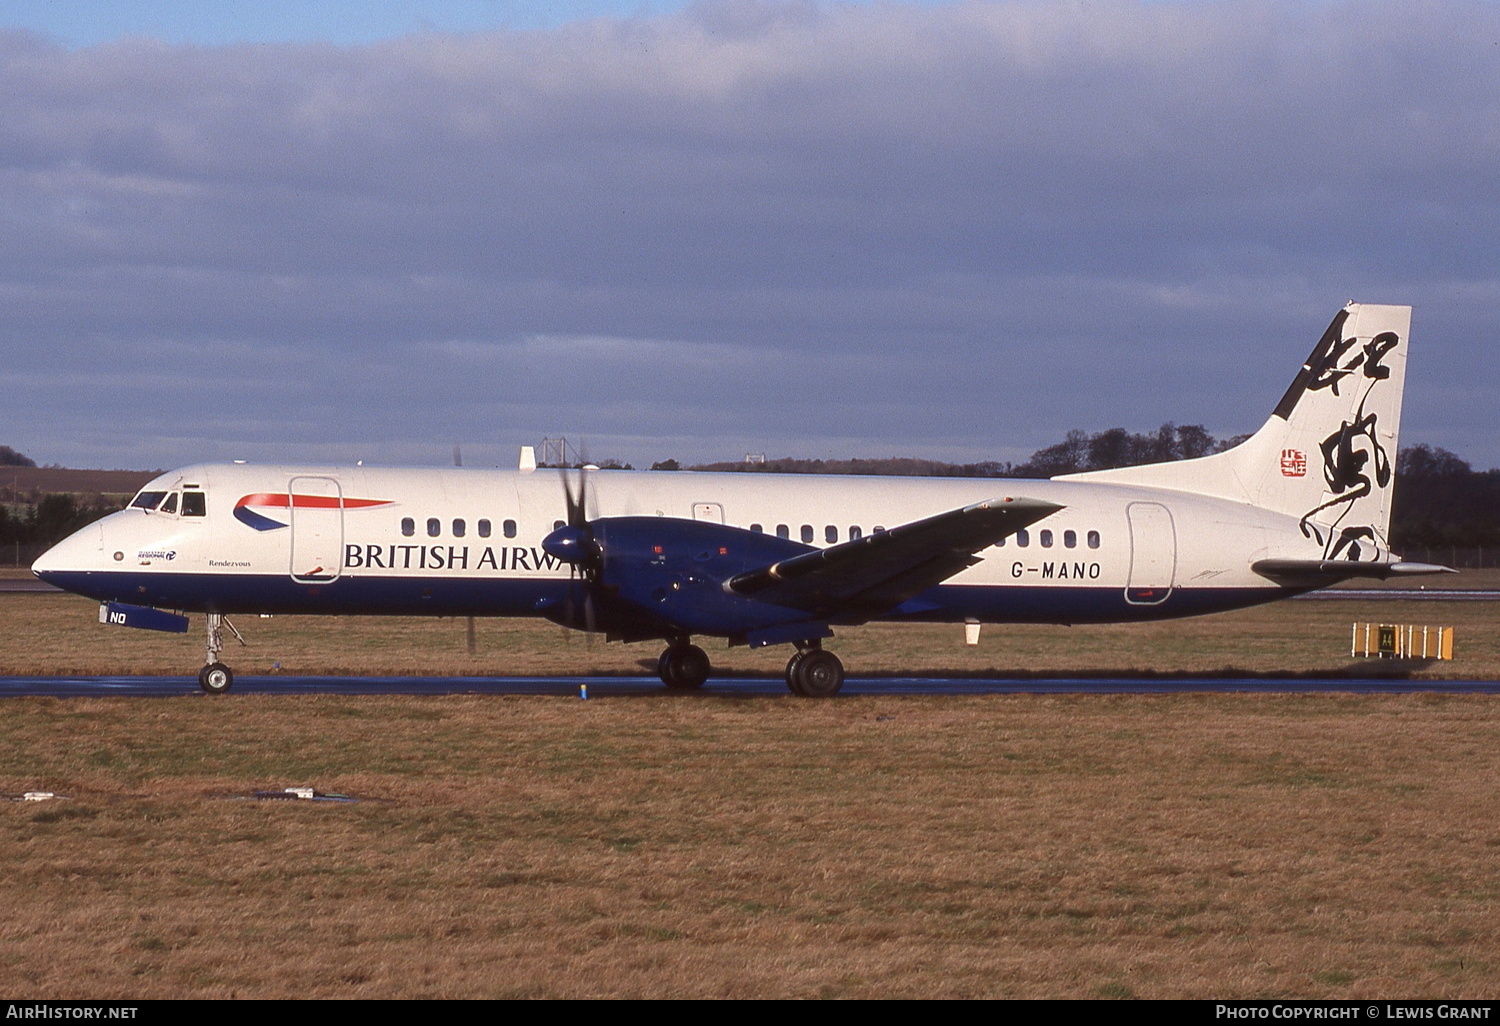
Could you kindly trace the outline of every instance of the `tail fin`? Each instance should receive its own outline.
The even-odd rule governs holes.
[[[1239,501],[1299,517],[1303,534],[1322,545],[1324,559],[1379,560],[1387,559],[1392,483],[1396,456],[1411,307],[1350,303],[1335,317],[1264,426],[1244,443],[1226,452],[1192,460],[1067,475],[1063,478],[1174,489]]]

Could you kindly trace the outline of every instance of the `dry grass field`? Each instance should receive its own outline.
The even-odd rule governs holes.
[[[0,723],[0,794],[52,789],[68,801],[0,804],[0,993],[29,997],[951,996],[1493,998],[1500,992],[1500,704],[1484,696],[1227,695],[799,699],[660,696],[615,699],[200,696],[167,699],[6,699]],[[854,670],[1343,672],[1349,627],[1352,618],[1457,625],[1458,660],[1400,671],[1477,678],[1500,670],[1491,603],[1299,602],[1217,617],[1130,628],[987,628],[981,646],[966,649],[957,628],[873,627],[845,633],[838,646]],[[478,654],[466,654],[463,621],[278,619],[242,621],[253,647],[229,654],[237,670],[484,673],[634,671],[655,647],[588,645],[553,628],[480,621]],[[0,672],[194,672],[202,640],[100,627],[89,602],[61,596],[0,595]],[[246,800],[251,791],[296,785],[360,796],[356,804]],[[783,655],[710,650],[732,672],[779,672]]]

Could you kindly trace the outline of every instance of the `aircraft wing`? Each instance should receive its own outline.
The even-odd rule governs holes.
[[[980,561],[975,553],[1063,508],[1060,504],[1030,498],[999,498],[980,502],[823,549],[802,553],[731,578],[725,586],[734,593],[777,605],[806,610],[817,615],[855,623],[886,611]]]

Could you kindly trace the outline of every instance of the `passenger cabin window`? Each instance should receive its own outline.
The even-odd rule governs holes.
[[[827,525],[824,532],[826,543],[831,544],[837,543],[838,539],[838,528],[833,525]]]
[[[1053,532],[1049,529],[1044,529],[1039,532],[1039,541],[1041,546],[1045,548],[1050,548],[1053,544]]]
[[[862,529],[858,526],[850,526],[848,530],[848,536],[849,540],[859,540],[862,536]]]
[[[465,536],[466,532],[466,522],[462,519],[454,519],[452,523],[452,532],[454,537],[461,538]]]
[[[177,512],[178,500],[178,494],[173,491],[167,498],[160,508],[160,512],[172,514]]]
[[[506,538],[515,538],[517,534],[517,522],[512,519],[508,519],[503,522],[503,533]]]
[[[160,504],[167,493],[162,491],[142,491],[130,505],[134,508],[141,508],[147,510],[155,510]]]
[[[811,525],[803,524],[800,530],[800,536],[803,543],[810,544],[814,541],[815,533]]]
[[[476,524],[478,536],[482,538],[487,538],[491,537],[491,522],[487,519],[480,519]]]
[[[1077,544],[1077,536],[1075,530],[1066,530],[1063,535],[1063,539],[1065,547],[1070,548],[1075,548]]]
[[[1090,549],[1098,549],[1100,546],[1100,535],[1098,531],[1091,530],[1087,534],[1087,544]]]
[[[415,524],[413,518],[409,517],[404,517],[401,522],[401,532],[403,536],[412,537],[415,533]]]
[[[749,528],[750,531],[754,533],[763,533],[764,531],[763,525],[756,523],[752,523]]]
[[[789,539],[790,535],[788,524],[778,524],[776,528],[776,534],[779,539]]]
[[[553,526],[553,530],[561,529],[564,525],[564,521],[560,520],[555,520]]]
[[[441,529],[441,524],[439,519],[435,518],[428,518],[426,525],[426,530],[429,537],[438,537]]]
[[[1015,534],[1018,547],[1028,547],[1030,539],[1028,531],[1024,529],[1020,529]]]
[[[206,498],[205,493],[198,491],[185,491],[182,495],[182,515],[186,517],[206,517]]]

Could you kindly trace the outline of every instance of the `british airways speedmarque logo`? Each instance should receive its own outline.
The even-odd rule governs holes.
[[[392,504],[392,500],[381,500],[288,493],[254,493],[242,497],[235,505],[233,513],[237,520],[258,531],[270,531],[288,527],[289,523],[263,514],[257,510],[324,509],[339,509],[350,510],[374,508]]]

